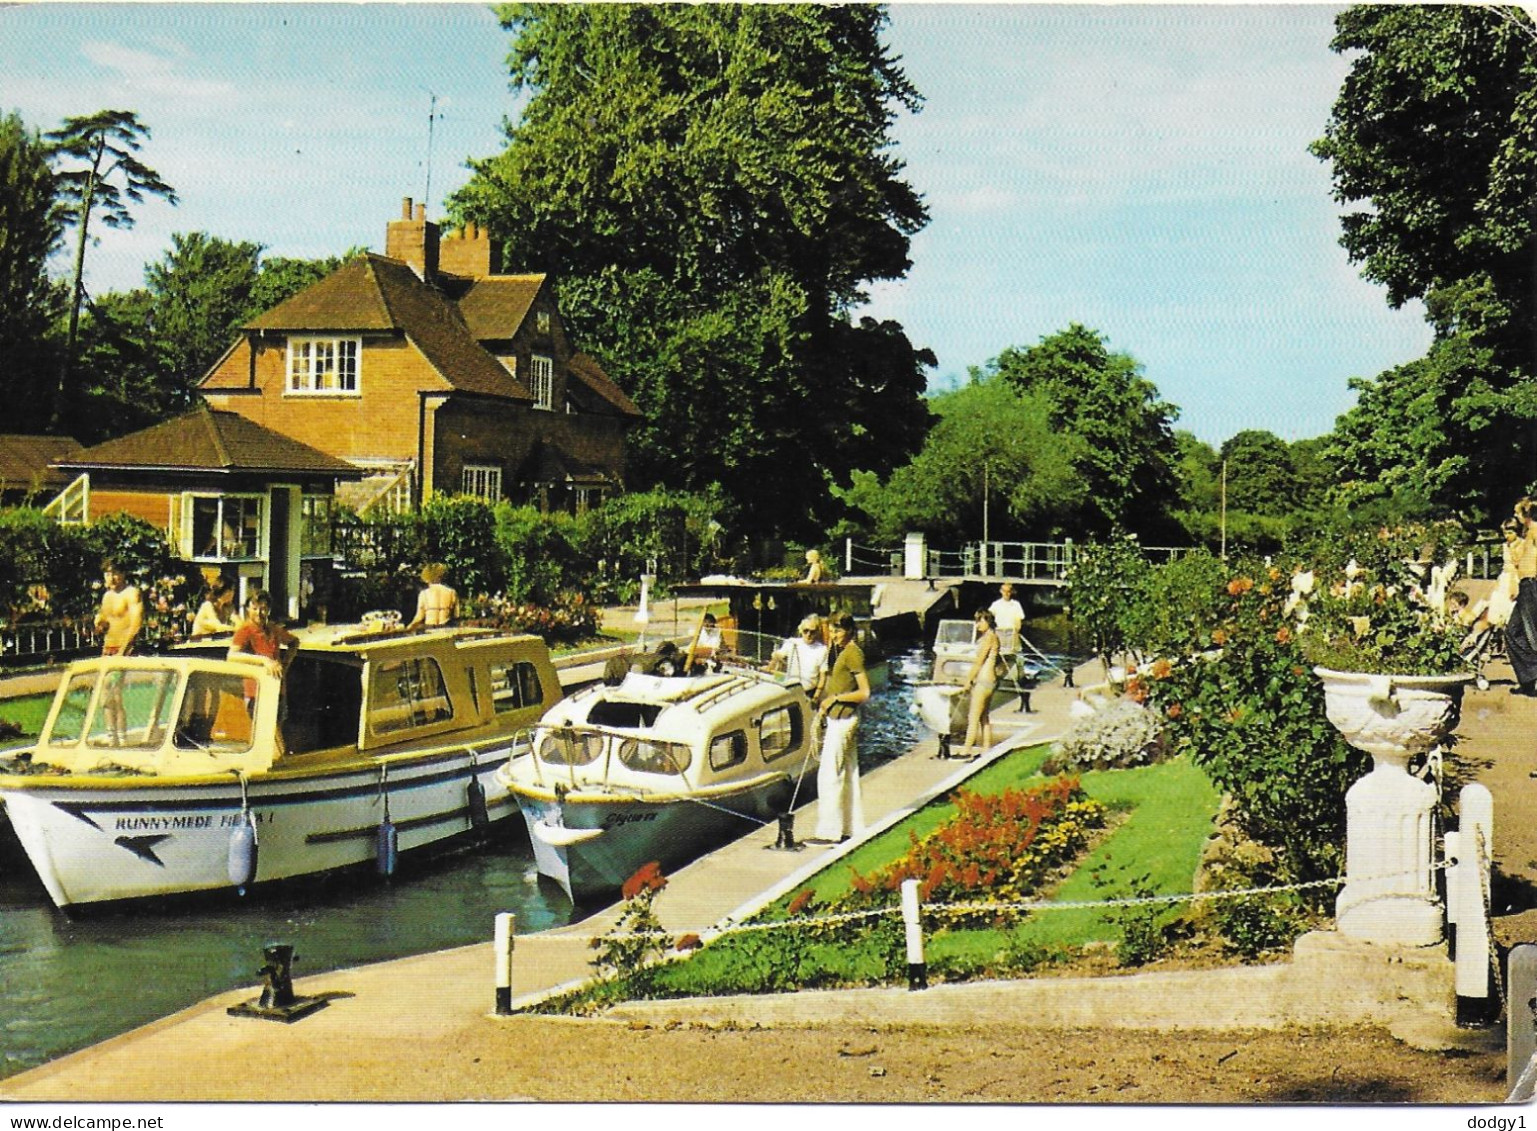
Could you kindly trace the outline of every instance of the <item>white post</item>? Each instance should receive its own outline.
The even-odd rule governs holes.
[[[845,554],[844,571],[845,575],[849,575],[853,574],[853,545],[852,537],[846,537],[845,542]]]
[[[901,887],[901,904],[905,930],[906,948],[910,991],[927,989],[926,966],[924,959],[918,888],[919,884],[916,879],[903,880]]]
[[[1493,802],[1489,789],[1477,783],[1469,783],[1459,794],[1460,831],[1459,836],[1460,857],[1465,864],[1457,885],[1460,905],[1457,921],[1457,951],[1455,978],[1459,1017],[1470,1019],[1483,1014],[1489,995],[1490,926],[1486,912],[1492,863]]]
[[[910,532],[905,536],[904,551],[904,578],[911,580],[920,580],[925,576],[927,563],[926,536],[920,532]]]
[[[494,949],[495,953],[495,1011],[497,1015],[510,1015],[511,1011],[512,958],[514,946],[515,914],[506,912],[495,915]]]

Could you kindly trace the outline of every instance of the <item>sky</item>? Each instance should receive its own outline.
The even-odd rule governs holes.
[[[1355,397],[1346,384],[1422,356],[1431,337],[1418,304],[1390,310],[1383,289],[1362,279],[1338,243],[1340,206],[1333,201],[1328,167],[1306,151],[1323,132],[1350,61],[1329,51],[1335,7],[1320,5],[893,4],[886,41],[926,101],[894,124],[894,152],[930,210],[930,224],[913,239],[909,276],[873,285],[866,312],[901,322],[914,342],[937,354],[930,389],[949,387],[1008,347],[1027,347],[1077,321],[1102,333],[1113,350],[1130,354],[1180,415],[1176,424],[1215,446],[1242,429],[1265,429],[1291,440],[1324,434]],[[146,200],[131,231],[103,229],[88,256],[87,285],[95,293],[136,288],[179,231],[261,243],[271,255],[317,258],[364,246],[382,252],[386,224],[410,195],[440,219],[445,197],[469,178],[467,162],[503,148],[502,122],[520,111],[504,65],[511,40],[485,5],[44,4],[0,8],[0,107],[42,131],[103,108],[132,109],[153,133],[139,156],[177,190],[179,205]]]

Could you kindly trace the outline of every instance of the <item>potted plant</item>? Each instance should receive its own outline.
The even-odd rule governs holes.
[[[1335,904],[1340,933],[1373,942],[1425,947],[1441,940],[1441,913],[1431,880],[1432,818],[1437,789],[1407,773],[1409,758],[1429,752],[1456,727],[1464,685],[1474,677],[1460,651],[1461,629],[1414,584],[1374,576],[1352,561],[1320,587],[1311,575],[1298,574],[1287,609],[1296,620],[1301,648],[1324,686],[1326,715],[1349,744],[1372,755],[1374,769],[1347,790],[1346,883]]]
[[[1403,768],[1412,756],[1425,753],[1447,736],[1457,723],[1463,687],[1474,677],[1460,647],[1466,631],[1442,610],[1432,607],[1416,585],[1375,578],[1352,560],[1323,586],[1310,575],[1299,574],[1293,583],[1292,615],[1296,618],[1303,651],[1324,684],[1328,717],[1352,745]]]

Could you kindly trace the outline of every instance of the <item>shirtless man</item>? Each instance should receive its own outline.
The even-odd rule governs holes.
[[[406,627],[408,631],[423,627],[436,627],[450,624],[457,614],[457,594],[452,588],[442,583],[446,572],[446,567],[436,562],[424,567],[420,575],[426,586],[420,593],[415,616]]]
[[[130,653],[142,626],[143,606],[139,590],[128,583],[124,569],[109,558],[102,563],[105,588],[94,628],[103,636],[102,656],[125,655]],[[123,745],[126,741],[127,718],[120,679],[111,679],[104,694],[103,709],[113,745]]]
[[[120,565],[109,559],[102,563],[105,589],[95,625],[96,630],[103,635],[103,655],[123,655],[130,653],[142,626],[143,606],[139,590],[128,583],[125,572]]]

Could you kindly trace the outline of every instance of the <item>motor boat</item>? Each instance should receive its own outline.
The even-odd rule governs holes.
[[[725,669],[700,675],[667,676],[629,672],[620,682],[582,690],[551,708],[535,729],[532,757],[512,760],[496,771],[497,783],[515,797],[525,817],[539,873],[555,881],[575,904],[586,905],[615,893],[640,866],[653,861],[667,871],[734,837],[789,813],[795,804],[814,795],[817,760],[811,705],[797,682],[750,669]]]
[[[975,624],[972,620],[944,619],[938,622],[933,648],[934,658],[930,679],[913,684],[913,710],[930,730],[939,736],[939,757],[949,757],[952,742],[964,739],[970,699],[963,689],[976,658]],[[995,710],[1017,695],[1028,713],[1030,694],[1040,681],[1060,671],[1062,659],[1039,651],[1028,639],[1002,628],[998,632],[1008,665],[994,690],[991,706]]]
[[[484,834],[516,808],[495,775],[517,751],[527,751],[531,728],[563,693],[542,638],[459,626],[410,632],[376,625],[306,628],[284,681],[258,657],[228,658],[226,643],[167,654],[103,657],[75,662],[66,671],[36,745],[0,757],[0,791],[11,826],[52,900],[60,908],[252,888],[356,867],[389,876],[402,856]]]

